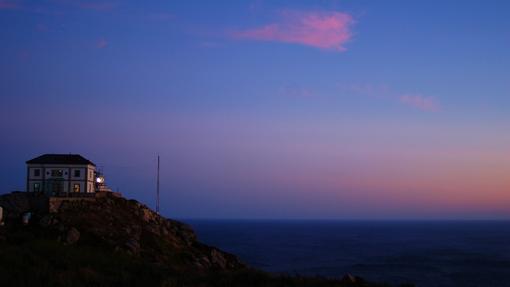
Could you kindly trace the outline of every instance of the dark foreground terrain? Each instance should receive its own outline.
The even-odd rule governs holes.
[[[94,200],[64,201],[54,213],[48,213],[47,198],[27,193],[13,193],[0,196],[0,204],[3,208],[5,225],[0,227],[0,276],[3,286],[386,286],[367,282],[351,275],[333,279],[329,278],[303,277],[271,274],[250,268],[238,260],[236,256],[199,242],[191,228],[180,222],[163,218],[145,206],[134,200],[128,200],[114,194],[107,194]],[[25,212],[31,212],[31,218],[28,224],[22,224],[21,217]]]

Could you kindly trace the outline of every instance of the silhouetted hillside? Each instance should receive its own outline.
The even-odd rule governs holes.
[[[128,200],[110,193],[98,198],[86,200],[62,201],[49,203],[47,198],[26,193],[12,193],[0,196],[0,204],[4,209],[5,226],[0,226],[0,276],[3,286],[383,286],[367,283],[359,278],[348,276],[340,280],[273,275],[247,267],[235,256],[199,242],[190,227],[183,223],[163,218],[145,206],[134,200]],[[30,211],[32,216],[28,224],[22,224],[21,216]],[[46,212],[51,205],[55,212]]]

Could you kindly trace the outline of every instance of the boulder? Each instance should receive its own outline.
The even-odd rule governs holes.
[[[65,243],[70,245],[76,243],[80,238],[80,233],[76,228],[72,227],[67,231],[65,239]]]
[[[126,241],[125,246],[129,252],[130,252],[133,254],[138,254],[140,250],[140,244],[136,239],[132,238],[131,238]]]
[[[211,263],[222,269],[225,269],[227,266],[227,261],[225,257],[224,257],[222,253],[215,249],[212,249],[211,252]]]
[[[144,207],[142,207],[141,210],[141,216],[143,221],[148,222],[154,220],[154,216],[155,217],[152,211]]]

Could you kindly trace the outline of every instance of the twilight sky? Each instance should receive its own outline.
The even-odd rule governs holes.
[[[43,153],[80,153],[96,163],[105,172],[109,186],[154,207],[156,154],[162,155],[162,208],[164,215],[180,218],[356,218],[365,219],[510,218],[510,1],[172,1],[0,0],[0,156],[0,192],[25,189],[25,161]]]

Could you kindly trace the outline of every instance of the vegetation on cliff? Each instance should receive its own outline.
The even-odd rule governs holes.
[[[0,204],[4,209],[6,225],[0,227],[0,277],[4,286],[269,286],[384,286],[368,283],[357,277],[348,276],[340,280],[277,275],[270,274],[247,267],[235,256],[199,242],[194,233],[186,224],[163,218],[145,206],[134,200],[130,200],[111,194],[92,200],[63,201],[56,213],[45,212],[47,199],[26,193],[11,193],[0,197]],[[29,224],[22,224],[20,218],[24,212],[32,212],[32,217]]]

